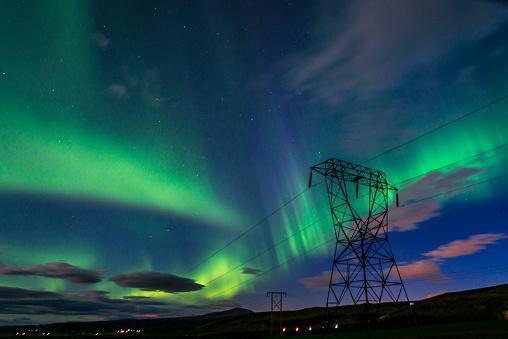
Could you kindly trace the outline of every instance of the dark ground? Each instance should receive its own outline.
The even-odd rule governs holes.
[[[261,338],[268,337],[270,332],[270,314],[266,312],[256,313],[243,309],[234,309],[228,311],[193,317],[141,320],[126,320],[84,323],[67,323],[38,326],[12,327],[0,328],[0,336],[13,336],[17,332],[34,333],[51,332],[53,337],[59,335],[67,338],[86,335],[90,336],[98,332],[103,336],[132,336],[130,335],[112,335],[120,328],[140,329],[143,337],[162,338],[194,337],[209,338]],[[424,338],[508,338],[508,284],[485,288],[445,294],[415,302],[414,309],[420,334]],[[355,311],[354,306],[344,306],[338,308],[330,317],[326,317],[324,308],[312,308],[283,312],[283,326],[287,329],[283,336],[309,336],[329,338],[366,338],[366,319]],[[408,303],[385,303],[371,310],[371,318],[372,338],[418,338]]]

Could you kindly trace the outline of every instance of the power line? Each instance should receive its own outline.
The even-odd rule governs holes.
[[[335,236],[333,236],[333,237],[319,244],[318,245],[295,256],[290,257],[284,261],[277,264],[273,266],[269,269],[265,271],[264,271],[259,275],[255,276],[250,279],[241,282],[237,284],[230,287],[224,291],[219,291],[221,292],[213,294],[209,297],[212,297],[223,293],[231,290],[237,287],[254,280],[260,277],[261,276],[271,272],[283,265],[303,255],[303,254],[311,252],[322,247],[326,244],[330,242],[331,240],[335,240]]]
[[[267,220],[272,216],[284,208],[299,197],[310,189],[307,187],[286,201],[281,205],[262,218],[257,222],[239,234],[234,238],[228,242],[223,246],[215,251],[210,255],[186,272],[186,274],[192,273],[194,271],[203,264],[212,258],[238,240],[263,223]]]
[[[445,272],[446,276],[442,277],[434,278],[430,279],[428,278],[406,279],[408,282],[415,283],[433,281],[431,282],[443,283],[448,281],[451,279],[459,279],[467,277],[480,276],[478,275],[484,276],[485,272],[491,275],[496,275],[506,273],[508,273],[508,265],[496,265],[480,271],[473,271],[467,272],[453,271]],[[265,301],[252,304],[249,307],[254,309],[259,306],[265,303]],[[448,292],[443,293],[453,293],[453,291]]]
[[[438,171],[445,168],[449,167],[467,160],[472,159],[485,154],[489,153],[493,151],[496,151],[505,147],[508,146],[508,142],[505,142],[489,149],[474,154],[469,156],[449,163],[439,167],[434,168],[430,170],[425,173],[422,173],[412,177],[394,183],[394,185],[398,185],[415,180],[416,179],[424,176],[431,172]],[[364,193],[363,195],[358,196],[361,197],[365,197]]]
[[[388,149],[366,160],[362,164],[370,162],[388,153],[405,146],[428,135],[433,133],[439,130],[455,123],[465,118],[481,111],[496,104],[505,100],[508,98],[508,94],[506,94],[472,110],[458,117],[438,126],[423,133],[407,141],[395,146]]]
[[[225,290],[211,295],[211,297],[227,292],[237,287],[247,283],[256,279],[273,271],[291,261],[303,255],[314,251],[320,248],[329,243],[333,240],[336,240],[335,235],[327,240],[307,250],[303,250],[302,252],[297,255],[290,257],[284,261],[273,266],[259,275],[255,276],[250,279],[241,282]],[[460,186],[450,190],[433,195],[425,197],[420,199],[414,200],[409,203],[401,206],[405,207],[422,202],[423,201],[435,198],[439,196],[451,193],[456,191],[470,188],[478,185],[508,177],[508,173],[493,177],[464,186]]]
[[[225,276],[233,272],[265,254],[270,252],[281,245],[281,244],[298,235],[302,233],[318,222],[329,216],[326,214],[321,217],[288,236],[273,244],[242,263],[223,273],[218,276],[213,278],[204,284],[207,286],[215,281],[220,279]],[[436,171],[453,165],[464,161],[502,148],[508,146],[508,142],[505,143],[484,151],[475,154],[459,160],[449,163],[440,167],[432,169],[432,171]],[[398,182],[395,184],[399,184],[413,180],[426,174],[422,174]],[[312,186],[316,186],[316,184]]]
[[[508,142],[503,143],[491,148],[484,151],[479,152],[462,159],[457,160],[437,168],[435,168],[425,173],[420,174],[403,180],[396,183],[397,185],[411,181],[418,178],[426,175],[430,172],[433,171],[437,171],[451,166],[458,163],[475,158],[482,155],[501,149],[507,146],[508,146]]]
[[[239,234],[220,248],[215,251],[185,273],[186,275],[192,273],[199,267],[243,237],[257,227],[262,224],[272,216],[284,208],[310,189],[307,187],[273,210],[270,213],[263,217],[257,222]],[[437,127],[409,140],[380,153],[377,155],[361,163],[364,164],[380,157],[396,149],[403,147],[436,131],[459,121],[475,113],[479,112],[508,98],[508,94],[503,96],[489,102],[468,112],[463,115]]]
[[[205,284],[207,287],[211,283],[222,278],[232,272],[244,266],[248,263],[271,251],[290,239],[308,229],[312,226],[321,221],[329,215],[325,215],[307,225],[303,228],[296,232],[295,232],[269,247],[263,251],[250,258],[246,261],[238,265],[226,272],[212,279]]]
[[[433,199],[439,196],[448,194],[461,190],[465,190],[478,185],[490,182],[504,178],[508,177],[508,173],[507,173],[500,175],[489,178],[483,180],[477,181],[468,185],[455,187],[455,188],[429,196],[415,200],[411,201],[410,203],[401,205],[401,207],[405,207],[408,206],[424,201]]]

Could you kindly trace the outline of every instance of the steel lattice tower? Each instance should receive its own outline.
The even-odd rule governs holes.
[[[309,182],[309,188],[312,184],[312,173],[322,174],[325,179],[330,211],[332,216],[336,238],[336,244],[328,292],[326,307],[337,306],[343,303],[344,298],[350,298],[358,310],[358,304],[364,304],[367,317],[369,313],[369,304],[378,304],[384,301],[398,302],[402,297],[409,301],[406,290],[402,281],[388,238],[388,210],[389,200],[395,194],[398,205],[397,188],[388,182],[384,172],[337,159],[331,158],[323,162],[311,167]]]
[[[288,293],[280,291],[276,292],[272,291],[268,291],[266,295],[271,297],[270,320],[270,336],[273,336],[273,328],[274,316],[274,312],[279,312],[279,333],[283,332],[282,331],[282,314],[283,310],[282,305],[282,300],[285,295],[286,297]]]

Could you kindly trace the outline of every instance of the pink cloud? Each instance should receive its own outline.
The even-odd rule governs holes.
[[[437,249],[424,253],[425,256],[435,259],[451,258],[461,256],[474,254],[486,248],[486,245],[492,244],[502,239],[508,238],[507,234],[497,233],[485,233],[471,236],[467,239],[463,240],[456,240],[444,245],[439,246]]]
[[[425,298],[431,298],[450,292],[447,290],[438,290],[440,291],[433,292],[426,294]]]
[[[402,232],[407,231],[418,229],[418,224],[438,216],[440,215],[440,210],[441,206],[439,202],[435,200],[428,200],[419,203],[392,209],[389,215],[389,219],[390,231],[398,231]]]
[[[403,202],[399,208],[391,207],[389,218],[391,231],[407,231],[417,229],[419,224],[440,215],[442,204],[440,200],[427,198],[436,194],[443,193],[444,198],[454,196],[461,191],[449,192],[454,189],[462,186],[466,183],[470,184],[475,182],[472,177],[484,171],[482,168],[475,168],[463,167],[445,173],[437,171],[430,172],[420,179],[412,182],[404,186],[400,191],[399,196]]]
[[[411,280],[414,279],[422,279],[434,281],[439,281],[447,278],[441,273],[439,264],[429,259],[425,259],[397,266],[403,279]],[[304,277],[299,279],[300,283],[313,292],[323,292],[328,290],[331,271],[323,271],[321,274],[313,276]],[[334,278],[334,279],[338,279],[338,273]],[[392,272],[392,274],[396,274],[396,272]]]
[[[474,183],[472,177],[480,173],[484,172],[484,168],[466,167],[460,167],[462,168],[457,168],[448,172],[432,171],[428,173],[422,178],[403,187],[403,189],[400,194],[406,197],[406,201],[410,202],[418,199],[427,197],[439,193],[443,193],[465,184],[463,182]],[[455,192],[446,193],[446,196],[451,196],[457,193]]]
[[[431,260],[427,259],[423,259],[409,263],[400,265],[398,267],[401,275],[403,279],[411,280],[414,279],[422,279],[434,281],[438,281],[444,279],[445,277],[440,270],[439,264]]]
[[[299,281],[302,284],[307,288],[315,292],[320,292],[327,291],[329,286],[330,278],[331,271],[324,271],[319,275],[300,278]]]

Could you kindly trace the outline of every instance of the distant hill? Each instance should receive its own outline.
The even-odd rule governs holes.
[[[261,337],[269,333],[270,319],[269,311],[256,313],[240,307],[226,311],[211,313],[199,316],[160,319],[126,320],[93,322],[52,324],[37,326],[40,331],[50,332],[57,334],[75,335],[83,333],[112,333],[122,328],[140,329],[144,335],[183,337],[207,336],[238,337]],[[443,294],[431,298],[415,301],[413,310],[420,325],[438,324],[469,321],[483,321],[508,318],[508,284],[484,288]],[[365,327],[365,318],[357,313],[354,306],[337,307],[330,317],[325,317],[325,308],[319,307],[310,308],[294,311],[284,311],[283,316],[283,322],[285,327],[293,329],[299,327],[303,329],[311,326],[318,331],[326,324],[344,330],[353,330]],[[413,322],[408,303],[385,303],[371,308],[372,327],[375,329],[392,328],[412,326]],[[0,328],[0,333],[6,334],[21,330],[20,326]],[[35,326],[25,326],[21,328],[26,331],[36,328]]]
[[[250,310],[242,308],[234,308],[229,310],[209,313],[203,315],[172,318],[146,319],[128,319],[109,321],[79,322],[75,322],[57,323],[41,325],[13,326],[0,327],[0,333],[5,334],[19,332],[31,333],[36,329],[40,332],[49,332],[53,334],[81,334],[108,333],[114,333],[118,330],[123,329],[142,329],[143,333],[150,332],[157,332],[155,333],[178,331],[193,328],[204,323],[210,323],[220,319],[224,320],[237,317],[254,314],[254,312]]]

